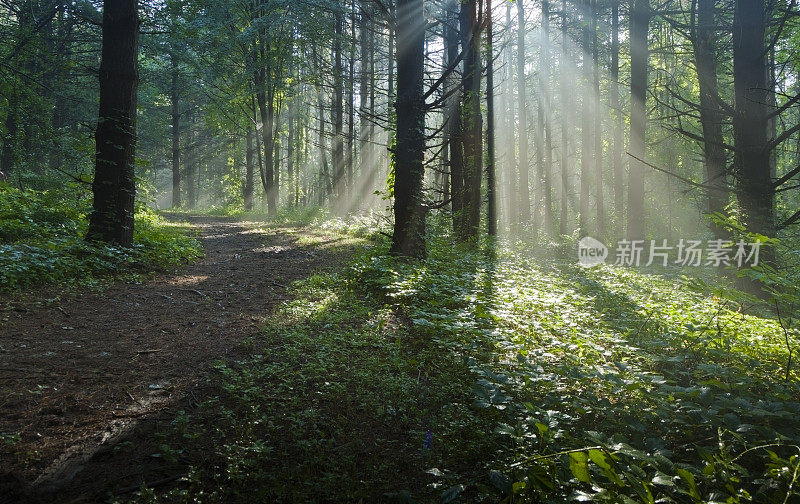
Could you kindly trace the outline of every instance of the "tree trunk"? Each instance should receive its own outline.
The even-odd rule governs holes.
[[[181,182],[180,119],[179,82],[179,70],[177,58],[173,52],[170,56],[172,74],[171,75],[172,137],[172,207],[181,207],[181,194],[180,190]]]
[[[452,84],[460,89],[451,94],[446,106],[447,113],[449,117],[449,150],[450,192],[454,234],[458,235],[461,229],[463,192],[464,181],[463,176],[464,167],[463,152],[463,139],[461,101],[461,87],[453,76]],[[446,49],[448,65],[455,61],[459,53],[459,31],[454,27],[459,25],[460,11],[458,0],[452,0],[448,5],[448,22],[445,28],[447,38]]]
[[[519,200],[520,209],[518,214],[521,222],[528,223],[531,218],[531,203],[530,198],[529,175],[530,170],[529,166],[528,141],[527,105],[525,71],[526,46],[525,41],[526,28],[525,23],[523,0],[518,0],[516,4],[518,21],[517,34],[517,80],[519,119]]]
[[[99,117],[95,135],[96,147],[96,164],[93,185],[93,208],[89,221],[87,239],[112,243],[125,247],[132,247],[134,224],[136,116],[138,80],[138,47],[139,21],[136,0],[104,0],[102,50],[99,75],[100,87]]]
[[[570,99],[568,96],[569,91],[568,76],[566,69],[566,64],[568,55],[567,46],[567,0],[562,0],[561,19],[561,28],[562,42],[560,64],[559,68],[560,74],[561,114],[561,145],[560,152],[561,198],[559,226],[559,231],[561,235],[567,235],[569,231],[568,223],[569,219],[568,206],[569,189],[568,166],[568,134],[569,122],[568,118],[570,111]]]
[[[348,203],[351,207],[354,203],[353,197],[354,187],[354,159],[355,155],[354,148],[355,126],[355,106],[354,102],[355,92],[355,58],[356,36],[356,19],[355,15],[356,7],[355,0],[351,0],[349,57],[348,62],[349,77],[348,82],[348,124],[346,165],[347,179],[346,183],[347,189]]]
[[[709,214],[724,213],[729,197],[726,179],[726,153],[723,144],[723,135],[722,128],[723,114],[718,102],[717,59],[714,30],[715,20],[715,0],[697,0],[697,24],[693,38],[693,42],[700,94],[700,116],[704,140],[703,144],[705,175],[707,188],[706,209]],[[711,230],[717,238],[726,238],[727,232],[712,221],[709,224]]]
[[[510,224],[514,225],[519,221],[518,214],[519,206],[517,202],[517,188],[516,137],[518,129],[515,122],[515,107],[513,77],[515,66],[513,62],[513,48],[512,39],[514,35],[512,29],[512,2],[506,2],[505,43],[506,54],[504,63],[505,73],[505,92],[507,111],[507,117],[505,139],[505,147],[504,192],[504,210],[505,220]]]
[[[281,141],[280,136],[276,136],[274,142],[273,165],[274,186],[273,190],[275,195],[276,201],[276,207],[279,200],[280,177],[281,145]]]
[[[263,144],[264,154],[263,172],[260,174],[267,201],[267,211],[269,216],[275,216],[277,212],[276,192],[274,182],[274,131],[275,109],[275,84],[272,80],[271,70],[267,63],[267,49],[265,45],[266,34],[262,32],[259,36],[261,40],[261,44],[258,49],[258,67],[254,72],[254,81],[256,98],[261,117],[261,136]]]
[[[246,161],[246,169],[245,182],[243,192],[244,205],[246,211],[251,211],[253,207],[254,177],[254,160],[253,156],[254,150],[254,132],[253,127],[249,127],[246,136],[246,153],[245,157]]]
[[[624,220],[624,172],[622,156],[623,144],[623,124],[624,120],[619,97],[619,52],[620,48],[619,35],[619,8],[620,0],[613,0],[611,5],[612,9],[611,20],[611,66],[610,71],[611,75],[610,88],[610,105],[613,121],[613,141],[611,157],[611,162],[613,167],[614,187],[614,209],[616,221],[615,231],[621,235],[623,228],[622,224]]]
[[[293,100],[289,107],[287,116],[288,126],[287,153],[287,181],[286,185],[287,191],[287,204],[293,207],[293,187],[297,184],[296,175],[297,166],[295,165],[296,133],[297,110],[298,106]]]
[[[395,62],[396,56],[395,52],[396,40],[396,34],[392,23],[388,23],[388,39],[389,51],[388,66],[387,89],[387,115],[395,116],[394,106],[395,88]],[[385,165],[388,172],[390,164],[388,161],[388,148],[392,143],[392,136],[394,133],[391,126],[387,130],[387,139],[386,143],[387,149],[387,161]],[[395,0],[387,0],[391,19],[396,19],[395,12]],[[377,167],[370,168],[377,171]]]
[[[770,176],[770,154],[767,137],[770,94],[765,44],[766,15],[764,2],[757,0],[737,0],[735,4],[733,38],[733,65],[735,108],[733,120],[735,153],[734,158],[734,169],[737,180],[737,197],[743,213],[744,224],[748,231],[774,237],[776,229],[774,218],[774,192]]]
[[[631,239],[645,239],[644,218],[644,164],[636,159],[644,159],[646,150],[646,135],[647,112],[646,108],[648,45],[648,28],[651,15],[649,0],[633,0],[630,28],[631,62],[631,108],[630,131],[630,152],[633,157],[629,161],[628,210],[628,219],[627,236]]]
[[[423,98],[425,20],[422,0],[397,0],[397,38],[398,42],[397,61],[398,95],[396,108],[397,114],[397,131],[396,135],[394,205],[395,222],[390,254],[418,258],[425,258],[425,208],[423,204],[423,188],[425,141],[425,110]]]
[[[362,13],[360,23],[359,43],[360,47],[359,102],[359,114],[360,118],[359,123],[359,170],[361,177],[373,179],[374,175],[375,167],[369,165],[369,155],[368,142],[372,141],[368,135],[368,121],[373,120],[368,115],[368,87],[370,74],[370,70],[368,65],[369,57],[368,33],[371,28],[369,25],[370,18],[368,12],[369,0],[361,0],[361,4]],[[374,184],[370,183],[367,187],[372,188]]]
[[[196,119],[196,115],[191,115],[190,121],[191,125],[189,136],[189,143],[190,147],[188,151],[188,161],[186,164],[186,182],[185,186],[186,192],[186,207],[190,209],[194,209],[197,201],[197,185],[196,180],[199,174],[199,160],[200,156],[199,152],[198,133],[195,127]]]
[[[335,14],[334,55],[334,74],[333,111],[334,141],[332,157],[333,165],[333,181],[337,212],[343,212],[345,203],[345,172],[343,126],[343,105],[344,93],[342,52],[343,16],[338,7]]]
[[[6,179],[10,174],[15,162],[16,139],[17,139],[19,107],[19,91],[15,87],[10,90],[8,98],[8,108],[6,112],[5,125],[5,133],[3,136],[3,144],[0,153],[0,180]]]
[[[457,234],[457,238],[464,241],[475,241],[478,236],[480,217],[480,188],[482,177],[482,125],[480,91],[481,68],[480,57],[480,29],[477,8],[477,0],[466,0],[461,4],[460,25],[463,51],[465,52],[462,88],[462,98],[463,186],[461,192],[461,210],[460,227]]]
[[[605,225],[606,221],[603,185],[603,159],[602,122],[600,106],[599,52],[599,44],[597,28],[597,23],[599,15],[597,0],[591,0],[591,7],[592,66],[593,92],[593,99],[594,138],[595,198],[596,209],[595,214],[595,226],[596,238],[601,239],[605,236]]]
[[[493,36],[491,0],[486,0],[486,6],[487,54],[487,165],[486,169],[487,175],[487,227],[489,236],[497,236],[496,187],[495,172],[496,168],[495,149],[495,127],[494,70]]]
[[[589,205],[590,191],[590,178],[593,172],[594,151],[592,126],[591,105],[590,99],[592,95],[591,80],[593,75],[591,57],[591,46],[592,38],[590,18],[591,14],[591,7],[590,0],[583,0],[580,6],[581,11],[582,45],[582,78],[581,149],[579,216],[579,237],[588,236],[589,230],[588,226],[590,209]]]
[[[545,232],[548,236],[552,235],[553,218],[552,209],[552,138],[549,83],[550,75],[550,31],[549,27],[550,5],[549,0],[543,0],[541,8],[541,42],[539,68],[539,111],[538,116],[540,129],[543,141],[542,148],[544,149],[543,164],[539,171],[540,181],[543,194],[543,223]]]

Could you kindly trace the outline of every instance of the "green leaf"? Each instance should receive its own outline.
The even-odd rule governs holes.
[[[675,486],[673,478],[661,472],[656,472],[656,474],[652,480],[653,484],[665,486]]]
[[[590,459],[597,465],[603,469],[610,469],[611,467],[602,451],[597,449],[591,449],[588,453]]]
[[[686,482],[689,490],[688,494],[697,500],[701,500],[701,498],[696,485],[695,479],[692,473],[684,469],[678,468],[677,472],[681,479]]]
[[[588,462],[589,458],[587,454],[583,452],[574,452],[569,454],[569,466],[571,472],[575,478],[582,482],[591,483],[591,479],[588,468]]]

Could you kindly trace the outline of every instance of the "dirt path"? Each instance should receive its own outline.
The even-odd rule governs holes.
[[[304,231],[294,228],[272,228],[265,232],[257,231],[257,224],[218,218],[193,217],[189,219],[200,231],[206,257],[177,275],[159,277],[140,285],[118,284],[105,291],[67,294],[47,289],[0,300],[0,493],[0,502],[93,502],[98,492],[110,486],[121,488],[158,480],[157,468],[149,461],[158,441],[151,436],[161,422],[170,422],[177,410],[191,406],[202,393],[202,381],[214,360],[233,360],[246,354],[243,341],[257,333],[260,324],[284,297],[287,285],[318,270],[340,266],[348,259],[350,249],[332,238],[320,237],[313,246],[297,243]],[[133,447],[119,457],[119,446]]]

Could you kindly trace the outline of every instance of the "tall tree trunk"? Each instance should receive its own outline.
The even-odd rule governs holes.
[[[579,216],[579,235],[583,237],[588,235],[589,231],[588,227],[590,208],[589,204],[590,192],[590,179],[593,172],[594,153],[591,108],[591,99],[592,95],[591,80],[593,75],[591,58],[592,38],[590,18],[591,14],[591,5],[590,0],[581,0],[580,11],[582,38],[582,68],[581,77],[582,101],[581,106],[582,110],[581,117],[581,154]]]
[[[181,183],[180,119],[179,69],[177,58],[174,53],[170,53],[171,69],[171,84],[172,128],[172,207],[181,207],[181,193],[180,189]]]
[[[298,105],[293,100],[290,104],[287,116],[288,126],[287,153],[287,181],[286,185],[287,191],[287,202],[289,206],[293,206],[293,198],[294,200],[293,188],[296,183],[296,178],[295,171],[298,169],[295,163],[296,135],[296,119]]]
[[[335,14],[334,65],[333,115],[334,141],[332,157],[333,162],[334,192],[337,199],[336,203],[337,211],[344,212],[345,189],[344,185],[345,179],[345,172],[343,126],[343,104],[344,94],[342,48],[343,26],[343,16],[338,7]]]
[[[56,69],[49,80],[51,81],[50,87],[55,88],[58,83],[70,79],[69,63],[73,61],[72,36],[74,21],[68,7],[63,4],[58,7],[58,26],[55,32],[55,42],[47,50],[58,55],[54,65]],[[68,124],[67,120],[70,109],[68,101],[63,92],[54,91],[53,96],[52,125],[53,131],[52,145],[49,157],[49,166],[51,171],[57,171],[63,163],[65,149],[62,147],[60,138],[64,127]]]
[[[550,76],[550,31],[549,27],[550,5],[549,0],[542,0],[541,11],[541,42],[539,66],[539,109],[538,116],[544,152],[542,160],[543,164],[539,171],[543,195],[543,223],[545,232],[548,236],[552,235],[553,218],[552,209],[552,137],[549,84]]]
[[[715,0],[697,0],[697,23],[693,38],[693,43],[700,94],[700,116],[703,133],[704,166],[707,189],[706,208],[708,213],[724,213],[729,197],[726,180],[726,153],[723,144],[723,135],[722,128],[723,114],[718,102],[717,57],[714,31],[715,19]],[[710,228],[717,238],[724,238],[727,234],[723,228],[710,221]]]
[[[528,223],[531,218],[531,209],[529,176],[530,170],[529,166],[528,141],[527,103],[525,71],[526,46],[525,41],[526,30],[523,0],[517,0],[517,16],[518,20],[517,35],[517,80],[519,119],[519,204],[519,218],[521,222]]]
[[[253,156],[254,150],[254,131],[252,126],[248,128],[246,136],[246,151],[245,155],[246,163],[246,167],[245,182],[243,192],[244,205],[246,211],[251,211],[253,207],[254,177],[254,160]]]
[[[138,48],[139,20],[136,0],[104,0],[102,50],[99,75],[100,85],[100,99],[98,123],[95,135],[96,149],[95,175],[92,187],[94,200],[86,239],[113,243],[125,247],[132,247],[134,226],[136,118],[138,79]]]
[[[274,186],[273,190],[275,194],[276,202],[276,207],[279,200],[280,177],[281,145],[281,137],[276,134],[274,142],[273,165]]]
[[[518,178],[516,174],[517,170],[516,155],[516,133],[519,129],[515,122],[515,107],[513,77],[515,66],[513,62],[513,50],[512,37],[515,35],[512,30],[512,2],[506,2],[505,45],[506,56],[504,61],[505,75],[505,93],[507,109],[507,117],[505,139],[505,154],[504,187],[505,191],[504,198],[505,203],[504,208],[505,220],[512,225],[519,222],[518,214],[519,208],[517,201],[517,186]]]
[[[5,121],[5,134],[3,135],[2,150],[0,150],[0,180],[4,179],[10,174],[15,162],[15,154],[18,126],[19,104],[19,92],[17,88],[13,86],[8,95],[8,104]]]
[[[319,124],[318,133],[318,139],[320,154],[322,158],[322,170],[320,174],[320,179],[318,199],[319,205],[322,206],[327,195],[329,199],[333,191],[327,157],[327,148],[325,134],[325,113],[323,92],[321,86],[316,86],[318,117]],[[317,68],[319,68],[319,62],[316,52],[316,46],[313,46],[313,60]]]
[[[369,153],[368,142],[373,141],[369,137],[368,122],[372,120],[368,115],[368,99],[369,93],[368,86],[370,81],[368,33],[370,29],[370,12],[367,7],[372,3],[368,0],[360,0],[362,13],[360,23],[359,43],[360,49],[359,98],[359,171],[362,178],[370,180],[367,186],[371,190],[374,183],[375,166],[369,166]]]
[[[454,75],[451,81],[452,86],[459,88],[451,94],[446,106],[447,113],[449,117],[448,132],[450,156],[449,154],[450,192],[454,234],[458,235],[461,228],[463,201],[464,172],[462,119],[461,104],[461,88]],[[447,39],[446,46],[446,54],[449,67],[459,55],[459,31],[455,27],[459,25],[460,11],[458,0],[453,0],[447,4],[447,12],[448,22],[445,30]]]
[[[461,4],[460,25],[463,51],[465,52],[462,88],[462,99],[463,185],[461,193],[461,224],[456,238],[466,241],[477,240],[480,218],[480,188],[482,177],[482,125],[480,91],[481,70],[480,55],[480,30],[477,0],[467,0]]]
[[[254,79],[256,99],[261,118],[261,138],[264,150],[263,169],[261,173],[261,179],[267,202],[267,211],[269,216],[275,216],[277,212],[276,189],[274,183],[274,132],[275,110],[275,84],[267,56],[269,49],[266,41],[267,35],[262,31],[259,35],[260,43],[257,54],[257,67],[254,73]]]
[[[735,4],[733,38],[733,66],[735,111],[733,119],[734,139],[734,169],[737,180],[737,197],[744,216],[744,223],[747,230],[769,236],[774,236],[776,229],[774,217],[774,192],[770,176],[770,150],[768,146],[768,106],[770,93],[765,42],[766,15],[764,2],[757,0],[737,0]]]
[[[354,102],[355,92],[355,58],[356,36],[356,0],[351,0],[350,9],[350,36],[348,66],[349,73],[348,84],[348,96],[347,100],[348,112],[348,123],[346,163],[347,181],[346,181],[349,204],[352,205],[354,188],[354,159],[355,155],[354,148],[355,126],[355,106]]]
[[[186,175],[186,182],[185,186],[186,192],[186,207],[189,209],[194,209],[197,202],[197,185],[196,181],[199,175],[199,170],[200,148],[198,138],[198,132],[195,126],[196,121],[196,117],[193,113],[190,118],[191,128],[189,134],[188,162],[185,163]]]
[[[615,230],[618,234],[622,234],[624,218],[624,170],[622,157],[623,143],[623,124],[624,120],[621,108],[619,86],[619,53],[620,49],[619,34],[619,8],[620,0],[612,0],[611,27],[611,54],[610,71],[611,75],[610,86],[610,105],[613,121],[613,139],[611,161],[613,167],[614,189],[614,209],[616,221]]]
[[[387,89],[387,114],[392,117],[396,117],[394,107],[395,101],[395,62],[396,56],[395,51],[396,47],[396,34],[392,23],[388,23],[388,40],[389,51],[388,66]],[[395,132],[391,126],[387,130],[387,139],[386,143],[387,149],[387,161],[385,165],[388,172],[390,164],[388,161],[388,148],[392,143],[392,139]],[[395,12],[395,0],[387,0],[389,8],[390,14],[389,18],[393,20],[396,19]],[[377,170],[377,167],[370,167],[374,170]]]
[[[630,152],[632,156],[629,161],[628,208],[628,219],[627,236],[631,239],[644,239],[645,235],[644,222],[644,164],[635,158],[644,160],[646,149],[646,135],[647,113],[646,109],[648,46],[648,28],[651,15],[649,0],[633,0],[630,18],[631,72],[631,108],[630,131]]]
[[[425,109],[423,99],[425,21],[422,0],[398,0],[397,38],[398,42],[397,55],[398,92],[397,105],[397,131],[396,135],[394,205],[395,222],[390,254],[420,258],[425,257],[425,208],[423,204],[423,190],[425,139]]]
[[[600,106],[599,52],[599,43],[597,29],[597,23],[599,15],[597,0],[591,0],[591,7],[592,66],[593,92],[594,98],[593,102],[594,136],[595,198],[596,209],[595,222],[596,237],[602,239],[605,235],[605,226],[606,222],[603,183],[603,161],[602,120]]]
[[[489,236],[497,236],[496,185],[495,173],[496,169],[495,142],[495,110],[494,87],[494,62],[491,0],[486,0],[487,59],[487,165],[486,169],[487,175],[487,228]]]
[[[559,72],[560,70],[561,120],[561,145],[560,152],[561,198],[559,226],[559,231],[561,235],[567,235],[569,231],[568,223],[569,219],[568,206],[569,191],[568,164],[568,137],[567,135],[569,124],[570,103],[568,78],[566,61],[568,57],[567,42],[567,0],[562,0],[561,17],[561,54]]]

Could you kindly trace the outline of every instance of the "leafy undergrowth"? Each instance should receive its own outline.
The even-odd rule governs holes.
[[[384,256],[385,243],[365,249],[346,271],[312,277],[291,287],[294,299],[285,303],[252,345],[257,355],[247,361],[218,365],[213,380],[220,394],[190,414],[181,414],[165,437],[162,456],[191,467],[188,476],[170,491],[144,490],[133,499],[142,502],[571,502],[679,503],[724,502],[786,503],[799,501],[800,388],[798,371],[787,368],[787,342],[797,344],[795,332],[784,333],[776,319],[747,314],[731,301],[699,292],[681,278],[615,267],[580,268],[567,262],[534,260],[504,249],[494,255],[463,250],[440,238],[425,262],[404,262]]]
[[[0,190],[0,291],[9,291],[42,284],[76,285],[91,285],[103,279],[137,276],[152,271],[165,271],[198,258],[202,253],[199,243],[178,226],[167,222],[151,210],[140,208],[135,217],[134,247],[130,250],[86,242],[83,238],[86,230],[89,201],[78,191],[71,198],[66,191],[21,191],[4,185]]]

